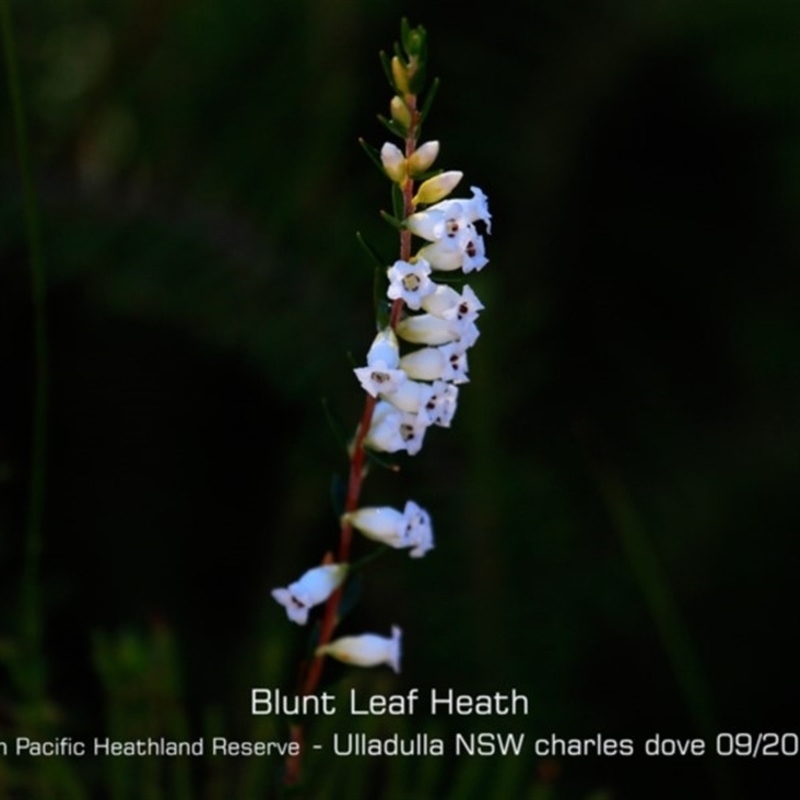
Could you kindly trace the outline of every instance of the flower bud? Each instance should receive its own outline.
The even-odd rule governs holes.
[[[391,507],[365,507],[343,515],[342,519],[358,529],[363,535],[372,540],[397,548],[402,547],[406,527],[403,513]]]
[[[398,674],[400,670],[400,651],[401,629],[393,625],[391,638],[383,637],[373,634],[343,637],[316,649],[316,656],[328,655],[348,664],[367,667],[387,664]]]
[[[408,377],[417,380],[431,381],[441,379],[447,369],[447,360],[439,347],[424,347],[407,354],[401,358],[400,368],[406,373]]]
[[[438,155],[440,146],[438,141],[431,141],[425,143],[415,150],[408,160],[408,172],[413,176],[417,176],[424,173],[431,167]]]
[[[408,78],[408,72],[407,68],[397,56],[393,56],[391,60],[391,70],[395,88],[402,94],[406,95],[410,94],[410,90]]]
[[[424,258],[434,270],[447,271],[462,269],[465,274],[471,271],[481,269],[489,262],[485,255],[485,246],[482,238],[475,230],[474,225],[467,223],[456,236],[442,238],[423,247],[417,254],[419,258]]]
[[[390,113],[393,120],[405,131],[409,130],[412,120],[411,112],[408,107],[401,97],[395,95],[390,102]]]
[[[458,184],[463,176],[463,173],[459,171],[447,171],[433,177],[423,182],[412,201],[415,205],[422,204],[431,204],[436,203],[444,198],[452,192]]]
[[[407,317],[398,324],[396,330],[398,336],[408,342],[417,344],[436,345],[445,344],[457,340],[460,336],[459,326],[452,321],[435,317],[429,314],[423,314]]]
[[[379,362],[382,362],[392,369],[396,369],[399,362],[399,343],[397,337],[391,328],[386,328],[377,334],[367,354],[367,363],[371,366]]]
[[[403,413],[386,401],[381,400],[376,404],[369,430],[364,440],[364,444],[371,449],[380,452],[395,452],[405,449],[405,443],[400,432],[400,427],[403,421]]]
[[[387,386],[380,389],[380,397],[390,403],[396,408],[410,414],[418,414],[428,401],[431,394],[431,388],[429,384],[408,379],[406,371],[398,370],[404,375],[404,380],[398,382],[396,386]]]
[[[422,299],[421,306],[426,312],[445,319],[452,318],[450,312],[458,307],[461,297],[459,293],[451,287],[443,284],[437,284],[434,292]]]
[[[397,549],[411,548],[409,555],[414,558],[421,557],[433,548],[433,533],[429,514],[413,501],[409,500],[406,504],[403,513],[391,507],[365,507],[343,515],[342,519],[358,529],[363,535],[372,540]]]
[[[393,182],[401,184],[406,180],[407,174],[407,162],[401,150],[393,144],[387,142],[383,146],[380,152],[380,156],[382,164],[387,175]]]

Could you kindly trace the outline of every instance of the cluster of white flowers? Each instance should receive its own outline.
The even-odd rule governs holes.
[[[474,186],[470,199],[445,199],[459,183],[462,172],[444,172],[422,182],[412,201],[413,208],[426,207],[409,215],[402,223],[406,230],[425,242],[410,260],[397,260],[388,270],[387,299],[404,306],[394,325],[379,331],[367,353],[367,365],[354,370],[359,383],[376,402],[363,444],[376,451],[418,453],[429,426],[449,427],[456,409],[459,387],[468,381],[467,351],[479,337],[476,321],[483,305],[468,284],[459,292],[449,285],[435,282],[434,273],[461,270],[464,274],[482,269],[487,263],[483,239],[475,224],[481,221],[489,233],[491,219],[485,194]],[[434,547],[430,515],[410,499],[402,511],[389,507],[362,507],[342,515],[342,523],[360,531],[366,538],[396,549],[408,549],[411,557],[421,557]],[[272,595],[285,608],[289,619],[303,626],[312,607],[325,602],[340,587],[348,572],[347,564],[329,564],[311,569],[290,586],[273,590]],[[363,666],[387,664],[399,672],[401,630],[395,626],[389,638],[368,634],[340,638],[317,648],[316,656],[328,655],[347,663]],[[438,141],[421,145],[408,159],[395,145],[385,143],[380,154],[385,173],[400,186],[429,169],[439,152]],[[409,345],[422,345],[401,353],[401,340]]]
[[[483,239],[474,223],[481,221],[489,232],[491,219],[485,194],[475,186],[470,199],[444,199],[461,180],[461,172],[444,172],[422,183],[415,197],[415,205],[432,202],[425,210],[411,214],[404,222],[406,229],[426,242],[409,261],[399,260],[388,269],[388,299],[404,303],[405,315],[396,326],[379,332],[368,352],[366,366],[355,369],[355,374],[365,391],[378,399],[365,444],[373,450],[388,452],[405,451],[412,456],[421,450],[427,428],[432,425],[449,427],[456,409],[459,387],[468,381],[467,351],[480,335],[475,321],[483,306],[472,289],[466,284],[460,293],[447,284],[437,284],[431,276],[437,271],[461,270],[465,273],[482,269],[487,263]],[[407,160],[393,144],[386,143],[381,150],[381,158],[387,175],[401,182],[410,173],[428,169],[438,153],[438,141],[423,145]],[[401,355],[399,340],[421,347]],[[412,162],[421,153],[426,154],[420,163]]]
[[[414,547],[410,555],[420,556],[432,546],[430,520],[426,512],[409,501],[404,514],[389,508],[364,508],[352,515],[351,524],[373,539],[384,542],[394,547]],[[273,589],[271,594],[285,609],[290,620],[304,626],[308,620],[308,613],[313,607],[325,602],[342,584],[347,575],[348,564],[327,564],[311,569],[285,588]],[[333,657],[345,663],[363,667],[373,667],[386,663],[396,672],[400,672],[400,648],[401,630],[395,625],[389,638],[368,632],[360,636],[344,636],[316,649],[316,655]],[[400,517],[394,519],[393,512]]]

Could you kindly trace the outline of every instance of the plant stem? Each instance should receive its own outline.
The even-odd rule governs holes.
[[[364,442],[369,432],[377,400],[373,396],[367,395],[352,450],[345,507],[345,514],[357,510],[365,473],[364,467],[366,456]],[[318,648],[330,642],[337,623],[337,615],[344,587],[339,587],[329,598],[325,605],[318,643]],[[283,782],[287,785],[294,785],[299,781],[304,727],[297,725],[291,727],[290,733],[292,740],[301,744],[300,755],[287,757]],[[421,114],[417,110],[417,99],[415,95],[407,95],[404,99],[411,112],[412,120],[405,139],[405,157],[409,158],[415,151]],[[321,678],[324,661],[324,656],[315,656],[301,680],[300,694],[309,695],[315,691]],[[353,531],[349,521],[342,521],[337,563],[349,563]],[[413,211],[414,181],[408,176],[403,185],[403,219],[407,218]],[[403,229],[400,233],[400,259],[407,261],[411,258],[412,233]],[[389,324],[393,331],[399,322],[404,306],[402,298],[393,301],[390,312]]]

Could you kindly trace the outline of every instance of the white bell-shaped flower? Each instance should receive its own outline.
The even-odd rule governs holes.
[[[364,507],[343,515],[342,519],[348,522],[362,533],[368,539],[396,548],[403,548],[405,539],[406,525],[403,513],[393,507]]]
[[[355,368],[354,372],[364,390],[373,397],[377,397],[381,392],[396,392],[406,380],[407,376],[404,371],[397,369],[389,369],[384,362],[379,361],[373,366]]]
[[[424,410],[431,424],[441,427],[449,428],[457,408],[458,386],[442,381],[436,381],[432,387],[432,394]]]
[[[381,391],[380,397],[393,405],[401,411],[416,414],[424,407],[431,395],[431,385],[406,378],[399,386],[392,390]],[[404,370],[404,375],[409,375]]]
[[[306,624],[309,612],[311,608],[326,601],[345,579],[348,568],[348,564],[331,564],[314,568],[308,571],[298,580],[287,587],[274,589],[271,594],[276,601],[285,607],[289,619],[301,625]]]
[[[380,400],[375,407],[370,428],[364,440],[364,444],[371,449],[386,452],[407,451],[409,455],[415,455],[421,449],[429,422],[427,414],[417,414],[401,411],[385,400]]]
[[[416,380],[431,381],[442,379],[447,367],[447,360],[440,347],[423,347],[407,354],[401,358],[400,367],[409,377]]]
[[[443,345],[440,349],[447,365],[441,379],[457,384],[461,384],[469,382],[468,371],[467,352],[467,348],[461,341],[445,345]]]
[[[436,286],[430,279],[431,266],[426,260],[421,258],[412,263],[401,260],[396,261],[392,267],[388,269],[388,277],[390,282],[387,292],[388,298],[392,300],[401,299],[410,309],[419,310],[422,299],[435,291]]]
[[[396,335],[390,327],[379,331],[371,345],[367,355],[367,361],[368,365],[373,365],[379,361],[384,362],[389,368],[393,369],[397,368],[399,361],[399,343]]]
[[[465,225],[480,221],[486,224],[487,232],[491,232],[491,217],[486,196],[478,187],[471,187],[474,197],[444,200],[431,206],[423,211],[417,212],[409,216],[405,222],[406,227],[421,238],[434,242],[446,237],[452,237]]]
[[[403,512],[391,507],[364,507],[343,515],[342,519],[358,529],[365,537],[396,549],[411,548],[410,555],[415,558],[423,556],[427,551],[433,548],[433,535],[429,514],[413,501],[409,500],[406,504]]]
[[[450,286],[442,284],[436,286],[436,290],[421,300],[421,307],[424,311],[444,319],[470,322],[476,320],[480,311],[485,308],[475,293],[468,285],[464,285],[461,295]]]
[[[466,273],[482,269],[488,262],[485,253],[485,246],[482,237],[471,223],[463,223],[458,226],[453,223],[453,233],[437,240],[419,250],[418,256],[427,260],[433,269],[441,271],[450,271],[461,269]]]
[[[401,629],[393,625],[391,638],[384,637],[374,634],[363,634],[359,636],[350,636],[339,638],[328,644],[318,647],[315,654],[319,656],[327,655],[348,664],[366,667],[377,666],[383,664],[389,665],[398,674],[400,670]]]
[[[397,335],[404,340],[415,344],[438,345],[449,343],[460,338],[461,332],[459,325],[453,321],[444,319],[428,314],[422,314],[407,317],[399,322],[396,329]]]
[[[406,546],[411,548],[409,555],[415,559],[424,556],[429,550],[433,549],[433,533],[429,513],[412,501],[407,501],[404,511],[404,519],[406,526],[405,536]]]
[[[354,368],[354,373],[365,391],[373,397],[377,397],[380,392],[395,392],[406,379],[406,374],[398,368],[399,360],[399,344],[396,336],[390,327],[378,333],[367,355],[367,367]]]

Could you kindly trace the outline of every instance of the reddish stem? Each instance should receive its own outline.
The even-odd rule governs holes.
[[[344,512],[348,513],[357,509],[365,473],[366,450],[364,442],[370,429],[377,399],[367,394],[352,450]],[[338,587],[327,600],[323,615],[318,643],[318,648],[330,642],[337,623],[337,615],[344,587]],[[295,785],[299,779],[302,753],[303,725],[293,725],[290,729],[291,739],[301,745],[300,755],[287,757],[284,781],[285,785]],[[319,684],[324,663],[324,656],[315,656],[300,680],[300,694],[305,695],[313,694]],[[405,155],[408,159],[415,151],[420,115],[416,108],[416,96],[410,94],[404,98],[411,112],[412,120],[405,140]],[[349,521],[341,521],[338,563],[347,563],[350,555],[353,530]],[[414,182],[409,176],[403,185],[403,219],[407,218],[413,211]],[[400,234],[400,259],[407,262],[411,256],[412,235],[410,231],[402,230]],[[394,330],[400,320],[404,305],[402,298],[392,302],[389,320],[390,327]]]

